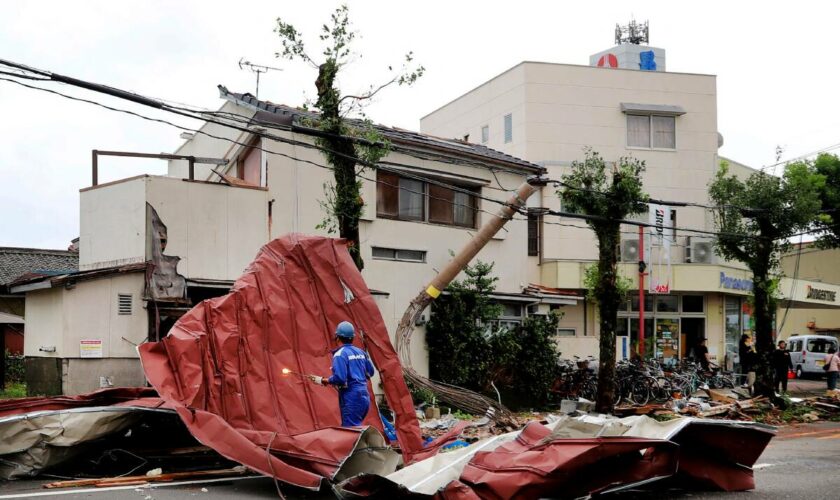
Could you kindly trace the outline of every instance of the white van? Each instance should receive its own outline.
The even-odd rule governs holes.
[[[826,335],[793,335],[787,341],[787,346],[797,378],[801,378],[803,375],[824,374],[823,368],[825,357],[832,345],[836,350],[838,346],[838,338]]]

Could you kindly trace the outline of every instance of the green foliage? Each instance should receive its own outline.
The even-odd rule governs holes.
[[[584,271],[584,286],[586,289],[587,299],[597,302],[597,297],[595,290],[601,280],[598,270],[599,269],[597,265],[588,265]],[[633,286],[633,282],[631,279],[621,275],[618,275],[616,281],[616,288],[621,297],[626,298],[629,294]]]
[[[5,361],[6,379],[6,383],[19,382],[23,382],[25,378],[25,373],[24,356],[12,354],[7,348],[4,354]]]
[[[483,392],[495,399],[495,391],[490,387],[491,382],[501,390],[509,389],[532,406],[541,406],[547,403],[550,386],[554,381],[559,353],[555,341],[559,315],[529,316],[517,329],[495,326],[502,311],[501,306],[492,302],[489,295],[494,291],[497,278],[491,276],[493,265],[479,261],[473,266],[468,266],[465,271],[466,277],[463,281],[455,281],[447,288],[448,294],[441,297],[434,304],[426,335],[432,378],[448,383]]]
[[[492,303],[489,294],[493,292],[498,278],[491,276],[493,264],[479,261],[475,265],[467,267],[464,271],[466,277],[463,281],[455,280],[446,288],[449,294],[441,297],[433,305],[427,329],[426,341],[429,349],[430,367],[432,378],[474,390],[481,390],[490,383],[488,377],[492,359],[491,337],[501,333],[493,329],[492,322],[500,316],[502,309],[500,305]]]
[[[549,391],[557,373],[557,360],[560,355],[557,349],[556,338],[558,323],[560,318],[559,314],[553,313],[546,316],[530,316],[525,319],[520,329],[518,339],[520,347],[515,360],[513,378],[513,386],[518,394],[527,396],[532,403],[538,406],[545,406],[548,402]]]
[[[817,226],[826,232],[818,238],[817,245],[823,248],[835,248],[840,247],[840,158],[832,154],[820,154],[812,165],[815,173],[824,177],[826,182],[821,186],[819,194],[822,212],[818,217]]]
[[[307,51],[302,34],[292,25],[278,17],[275,31],[281,40],[282,50],[276,53],[276,57],[306,62],[319,71],[315,82],[317,98],[314,104],[320,114],[314,123],[323,134],[316,139],[316,144],[323,148],[323,153],[334,172],[334,184],[324,189],[327,195],[320,203],[327,217],[316,227],[333,232],[337,228],[340,236],[348,240],[348,249],[360,271],[364,265],[359,247],[359,223],[364,207],[358,175],[368,166],[377,164],[390,151],[390,145],[372,123],[364,117],[363,108],[382,90],[392,85],[413,85],[426,71],[422,66],[413,66],[413,55],[410,51],[405,58],[405,64],[396,72],[389,66],[392,77],[384,83],[357,95],[343,95],[338,86],[340,70],[356,56],[352,49],[352,43],[358,34],[352,29],[347,6],[342,4],[331,16],[329,23],[322,25],[318,38],[324,47],[321,53],[324,59],[322,63],[316,63]],[[345,118],[352,113],[361,115],[362,119],[350,121]]]
[[[603,412],[611,412],[613,404],[615,387],[615,334],[618,309],[627,292],[626,283],[618,273],[620,234],[620,221],[630,216],[647,211],[648,196],[643,192],[641,175],[645,168],[644,162],[623,156],[616,164],[608,165],[598,153],[587,147],[584,161],[573,161],[570,173],[563,176],[562,188],[557,192],[567,210],[589,216],[587,223],[593,230],[598,240],[598,264],[586,273],[588,292],[597,302],[600,320],[599,360],[600,364],[596,408]]]
[[[410,380],[406,380],[406,382],[414,404],[418,405],[422,403],[431,404],[434,399],[434,393],[428,389],[422,387],[418,387],[412,384]]]
[[[714,217],[718,233],[716,251],[727,259],[743,262],[753,273],[752,302],[755,316],[756,344],[758,354],[756,392],[774,398],[771,356],[774,349],[772,319],[776,309],[779,292],[779,279],[778,270],[780,255],[790,248],[789,238],[796,233],[811,229],[818,220],[822,204],[820,195],[826,183],[826,178],[806,162],[787,164],[782,178],[762,172],[754,172],[744,180],[729,174],[728,164],[723,161],[709,189],[710,197],[715,204]]]
[[[0,400],[4,399],[21,398],[27,397],[27,388],[25,383],[21,382],[7,382],[6,387],[2,390],[0,390]]]

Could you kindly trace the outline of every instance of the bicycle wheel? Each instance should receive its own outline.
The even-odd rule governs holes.
[[[631,384],[630,400],[637,405],[646,405],[650,399],[651,393],[651,388],[647,379],[638,379]]]
[[[592,380],[587,380],[582,382],[580,387],[579,396],[590,401],[595,401],[597,394],[597,386]]]
[[[664,376],[660,376],[655,378],[652,397],[657,401],[660,401],[664,402],[670,400],[673,396],[673,387],[670,379]]]

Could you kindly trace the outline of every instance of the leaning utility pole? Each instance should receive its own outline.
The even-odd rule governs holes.
[[[413,369],[411,361],[411,335],[418,319],[425,310],[469,263],[487,243],[518,211],[524,207],[527,199],[542,186],[546,185],[547,179],[542,176],[533,176],[528,178],[506,202],[493,217],[484,224],[475,235],[409,304],[398,326],[396,333],[396,348],[402,362],[404,375],[414,386],[424,388],[433,392],[439,400],[460,409],[476,414],[487,413],[495,418],[507,418],[513,415],[498,402],[472,391],[460,387],[431,380],[419,374]]]

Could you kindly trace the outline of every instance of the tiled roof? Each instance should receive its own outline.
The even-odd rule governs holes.
[[[393,143],[420,149],[435,150],[480,161],[495,163],[508,168],[517,168],[535,174],[543,172],[543,167],[527,161],[484,146],[457,139],[447,139],[398,128],[379,125],[374,125],[379,132]],[[256,118],[263,121],[276,121],[283,124],[292,125],[299,125],[299,118],[317,118],[319,114],[284,105],[280,105],[258,99],[249,93],[238,93],[230,92],[226,87],[219,85],[220,96],[232,102],[257,110]]]
[[[62,274],[77,271],[78,265],[79,253],[70,251],[42,249],[5,247],[0,247],[0,288],[12,282],[22,275],[29,274],[47,275]]]

